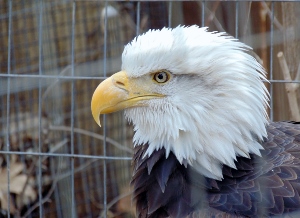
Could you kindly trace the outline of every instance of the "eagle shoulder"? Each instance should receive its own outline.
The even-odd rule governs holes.
[[[203,213],[216,215],[222,213],[222,217],[265,216],[280,215],[300,209],[300,163],[299,159],[300,155],[300,126],[294,123],[282,122],[273,122],[267,127],[268,137],[261,143],[264,148],[261,153],[261,157],[252,153],[251,158],[237,157],[236,166],[236,170],[224,165],[222,170],[224,179],[220,181],[202,176],[186,163],[180,164],[175,155],[171,152],[167,158],[166,157],[164,148],[155,151],[149,156],[143,157],[148,145],[136,146],[133,161],[133,172],[132,184],[134,188],[134,196],[137,206],[137,211],[138,217],[181,217],[190,216],[195,217],[195,214]]]

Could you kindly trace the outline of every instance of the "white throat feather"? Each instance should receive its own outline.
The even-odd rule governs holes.
[[[260,149],[263,149],[259,142],[267,135],[265,126],[269,123],[266,111],[268,97],[268,93],[263,83],[265,72],[262,66],[248,53],[249,47],[233,38],[223,33],[207,32],[207,28],[200,28],[196,26],[186,27],[180,26],[174,29],[152,30],[138,37],[125,47],[122,57],[122,69],[132,78],[141,77],[155,71],[165,69],[172,73],[172,80],[165,85],[154,87],[155,91],[166,95],[165,98],[148,100],[145,107],[137,107],[124,110],[126,117],[133,123],[135,132],[134,139],[135,147],[146,143],[150,145],[145,155],[150,155],[153,151],[165,147],[167,157],[172,151],[180,163],[186,162],[205,176],[216,179],[222,179],[222,164],[235,168],[235,161],[237,156],[249,157],[250,153],[260,155]]]

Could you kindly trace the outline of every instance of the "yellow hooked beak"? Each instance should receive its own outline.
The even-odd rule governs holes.
[[[157,93],[151,93],[150,89],[147,82],[141,81],[135,78],[129,80],[125,71],[121,71],[114,74],[99,84],[94,93],[92,97],[91,105],[91,109],[93,117],[97,124],[101,127],[99,118],[100,114],[105,114],[115,112],[127,108],[140,106],[144,106],[146,105],[144,100],[148,100],[150,99],[163,97],[165,96]]]

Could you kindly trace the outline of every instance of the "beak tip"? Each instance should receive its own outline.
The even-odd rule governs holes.
[[[95,118],[94,116],[94,119],[98,126],[101,127],[100,119],[99,118]]]
[[[100,117],[100,112],[99,114],[97,113],[98,114],[97,116],[95,112],[94,114],[92,110],[92,112],[93,118],[98,125],[99,126],[101,127],[100,119],[99,115]]]
[[[101,126],[100,119],[97,121],[96,122],[100,128]]]

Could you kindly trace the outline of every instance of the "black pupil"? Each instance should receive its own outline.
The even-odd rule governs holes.
[[[163,73],[159,73],[158,75],[158,79],[162,80],[164,77]]]

